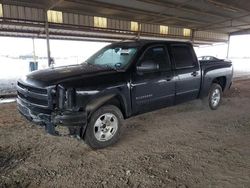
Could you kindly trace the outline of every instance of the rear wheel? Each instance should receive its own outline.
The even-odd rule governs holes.
[[[121,112],[116,106],[111,105],[107,105],[100,108],[95,112],[93,113],[91,117],[85,134],[85,138],[84,138],[87,144],[91,147],[95,149],[103,148],[111,145],[117,142],[120,136],[122,123],[123,123],[123,116]]]
[[[222,96],[222,89],[220,85],[216,83],[213,83],[211,87],[209,92],[208,97],[207,97],[204,99],[207,104],[208,101],[208,104],[210,108],[210,109],[215,110],[218,108],[221,102]]]

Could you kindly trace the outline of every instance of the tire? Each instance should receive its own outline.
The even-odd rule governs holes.
[[[104,148],[112,145],[116,143],[118,140],[121,134],[121,130],[123,122],[123,116],[120,110],[120,109],[115,106],[111,105],[101,106],[97,111],[94,112],[90,118],[89,124],[88,124],[85,135],[84,139],[85,141],[91,148],[96,149]]]
[[[212,110],[216,110],[220,105],[222,98],[222,89],[220,85],[216,83],[213,83],[209,91],[209,93],[207,97],[202,100],[206,103],[207,106],[207,102],[209,107]]]

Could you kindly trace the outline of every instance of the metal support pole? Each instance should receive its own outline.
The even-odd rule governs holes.
[[[227,50],[227,59],[229,59],[229,55],[230,47],[230,39],[231,35],[229,34],[228,41],[227,45],[228,43]]]
[[[36,61],[36,57],[35,44],[34,38],[32,38],[33,46],[33,57],[35,63]]]
[[[191,35],[190,39],[192,44],[194,44],[195,30],[193,28],[191,31]]]
[[[46,37],[47,47],[47,51],[48,65],[50,68],[51,64],[51,55],[50,48],[49,33],[49,25],[47,15],[47,10],[45,10],[45,29]]]
[[[141,32],[141,23],[138,23],[138,27],[137,40],[139,41],[140,40]]]

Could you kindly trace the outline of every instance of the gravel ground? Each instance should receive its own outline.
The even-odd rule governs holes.
[[[0,104],[0,187],[130,187],[176,187],[180,188],[201,187],[224,187],[228,188],[245,187],[250,187],[250,80],[235,82],[230,91],[226,93],[221,107],[216,111],[212,111],[203,106],[199,100],[134,117],[126,121],[124,132],[120,141],[112,147],[100,150],[92,150],[82,141],[67,136],[59,137],[54,137],[46,134],[43,129],[28,122],[18,114],[15,104]]]

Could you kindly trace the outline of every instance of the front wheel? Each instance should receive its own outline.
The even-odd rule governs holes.
[[[215,110],[218,108],[221,102],[222,96],[222,89],[220,85],[216,83],[213,83],[211,87],[207,98],[203,99],[207,102],[207,100],[210,108],[210,109]]]
[[[100,108],[95,112],[92,115],[89,122],[85,135],[84,139],[87,144],[91,147],[95,149],[98,149],[106,147],[111,145],[117,142],[120,136],[122,124],[123,122],[123,116],[120,110],[115,106],[111,105],[107,105]]]

